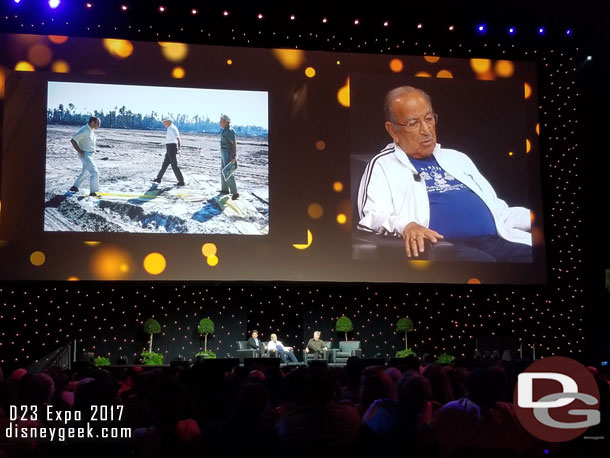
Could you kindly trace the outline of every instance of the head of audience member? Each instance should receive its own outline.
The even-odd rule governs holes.
[[[369,366],[362,372],[361,383],[361,395],[360,404],[361,412],[365,412],[372,403],[379,399],[390,399],[395,400],[396,396],[396,388],[391,378],[386,373],[383,367],[379,366]]]
[[[388,375],[392,380],[396,386],[397,386],[402,376],[401,372],[398,368],[394,367],[389,367],[385,370]]]
[[[453,400],[454,399],[448,375],[441,366],[434,364],[428,364],[423,370],[422,374],[428,381],[432,390],[432,399],[437,402],[443,405]]]
[[[31,375],[26,384],[26,391],[28,398],[28,402],[33,405],[42,405],[49,404],[54,393],[55,389],[53,379],[48,374],[42,373]]]
[[[313,364],[308,371],[306,379],[306,401],[311,405],[322,405],[334,400],[337,389],[336,382],[332,375],[328,370],[325,365],[319,364]]]
[[[476,368],[469,373],[466,380],[466,386],[467,398],[482,408],[490,408],[499,400],[502,390],[502,385],[499,381],[497,376],[494,372],[484,368]]]
[[[399,402],[403,405],[407,412],[415,414],[421,413],[424,409],[428,401],[431,400],[432,392],[429,382],[426,378],[413,371],[407,371],[402,377],[399,382],[398,389],[398,393],[397,397]]]
[[[22,368],[19,368],[14,370],[11,374],[9,378],[9,380],[16,382],[20,381],[24,376],[28,373],[26,369]]]
[[[265,379],[265,375],[262,371],[258,370],[254,370],[250,371],[246,379],[247,384],[248,383],[264,383]]]

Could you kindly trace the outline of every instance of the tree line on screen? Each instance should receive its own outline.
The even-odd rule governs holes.
[[[70,103],[65,106],[61,103],[57,108],[47,109],[47,124],[82,125],[87,123],[92,115],[100,118],[102,127],[109,128],[152,130],[163,130],[162,118],[166,115],[153,111],[149,114],[135,113],[123,106],[107,112],[95,110],[91,113],[78,113],[74,104]],[[202,132],[217,133],[220,129],[217,119],[211,119],[207,116],[179,114],[171,117],[182,132]],[[269,132],[262,127],[251,125],[232,125],[237,134],[249,136],[266,136]]]

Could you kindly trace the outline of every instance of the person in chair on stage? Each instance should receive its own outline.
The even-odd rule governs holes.
[[[265,352],[266,348],[264,344],[258,337],[258,330],[253,330],[250,337],[247,342],[248,348],[255,350],[257,353],[258,357],[263,357]]]
[[[275,350],[279,353],[280,360],[283,364],[287,362],[286,357],[291,361],[289,362],[297,363],[298,361],[294,353],[293,352],[293,348],[291,347],[284,346],[281,341],[277,340],[277,334],[272,333],[270,337],[271,340],[268,342],[267,349],[270,352]]]
[[[320,340],[321,332],[319,331],[314,331],[313,337],[308,341],[306,349],[305,348],[306,353],[310,353],[310,352],[314,354],[314,359],[325,359],[325,354],[328,349],[324,341]]]

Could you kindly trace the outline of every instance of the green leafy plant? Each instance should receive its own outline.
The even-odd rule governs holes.
[[[163,363],[163,354],[158,353],[151,351],[145,351],[141,353],[142,361],[143,365],[162,365]]]
[[[214,334],[215,330],[213,321],[209,318],[204,318],[199,322],[198,329],[199,333],[204,335],[204,351],[208,352],[207,351],[207,338],[209,334]]]
[[[205,358],[206,359],[214,359],[217,357],[215,352],[214,352],[210,350],[205,350],[197,353],[196,356]]]
[[[105,357],[95,357],[94,360],[94,365],[97,367],[110,366],[111,364],[109,358]]]
[[[435,361],[436,363],[443,364],[450,364],[455,358],[455,357],[445,352],[441,353]]]
[[[345,334],[345,339],[347,342],[347,332],[349,332],[353,331],[353,324],[352,322],[349,318],[344,315],[342,315],[337,321],[335,326],[335,330],[338,332],[344,332]]]
[[[409,332],[413,332],[414,328],[412,320],[407,317],[403,317],[398,320],[396,324],[396,331],[399,332],[403,332],[405,336],[405,348],[408,349],[407,334]]]
[[[149,334],[150,338],[149,339],[149,352],[152,352],[153,335],[161,332],[161,327],[158,321],[153,318],[149,318],[144,322],[143,329],[145,333]]]
[[[405,358],[409,356],[416,356],[416,354],[412,349],[408,348],[405,348],[407,349],[397,351],[395,355],[396,358]]]

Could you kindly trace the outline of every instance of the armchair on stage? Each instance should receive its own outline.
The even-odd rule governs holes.
[[[244,363],[244,358],[258,358],[260,355],[258,350],[250,348],[247,341],[237,341],[237,356],[241,362],[239,363]]]
[[[330,352],[330,362],[337,363],[346,363],[348,359],[353,356],[360,358],[362,357],[361,341],[339,341],[339,348],[334,348],[334,349],[329,346]]]
[[[333,347],[332,349],[333,342],[329,341],[324,341],[325,345],[328,349],[323,351],[323,355],[322,356],[321,361],[327,361],[332,362],[332,358]],[[303,353],[303,361],[307,363],[315,360],[315,356],[314,352],[306,352],[304,348]]]

